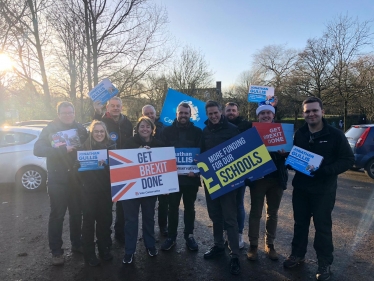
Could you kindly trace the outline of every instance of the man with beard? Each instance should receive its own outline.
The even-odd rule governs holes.
[[[199,174],[190,171],[188,174],[178,176],[179,184],[179,192],[169,194],[169,206],[168,219],[169,223],[168,230],[168,237],[161,246],[161,250],[169,250],[175,245],[176,241],[178,225],[180,199],[183,197],[184,209],[184,225],[185,223],[184,236],[187,247],[192,251],[198,251],[198,246],[193,235],[195,216],[195,203],[200,181]],[[172,146],[178,148],[199,148],[201,145],[202,130],[194,126],[194,124],[190,121],[191,113],[191,109],[188,103],[181,102],[177,108],[176,118],[171,126],[164,128],[163,135],[164,143],[168,146]]]
[[[107,102],[106,109],[106,113],[102,116],[102,104],[98,101],[94,102],[94,106],[95,112],[94,119],[104,122],[107,128],[110,137],[116,144],[117,149],[121,149],[128,138],[132,137],[132,124],[126,116],[122,114],[122,100],[118,97],[113,97]],[[116,216],[114,228],[115,232],[115,239],[121,243],[125,243],[124,222],[124,215],[122,206],[122,202],[116,202]]]

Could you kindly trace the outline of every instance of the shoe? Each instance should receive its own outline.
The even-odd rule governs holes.
[[[239,233],[239,249],[243,249],[245,245],[244,241],[243,240],[243,234]]]
[[[212,259],[217,257],[221,255],[225,252],[225,248],[221,248],[215,245],[215,246],[212,247],[204,254],[204,258],[207,259]]]
[[[265,246],[265,252],[269,258],[270,259],[274,261],[278,260],[278,255],[275,249],[274,250],[274,246],[273,244],[269,244]]]
[[[99,257],[105,261],[109,261],[113,259],[113,255],[111,254],[110,247],[105,247],[101,252],[99,248]]]
[[[78,247],[76,247],[72,246],[71,250],[74,254],[75,253],[83,254],[83,247],[82,246]]]
[[[228,245],[228,237],[227,230],[224,230],[223,233],[224,244],[227,245]]]
[[[62,254],[60,255],[53,255],[52,258],[52,264],[56,266],[61,265],[65,264],[64,263],[64,255]]]
[[[231,258],[230,265],[230,273],[234,275],[239,275],[241,270],[240,267],[239,259],[237,258]]]
[[[171,249],[176,243],[175,239],[168,237],[170,238],[168,238],[163,242],[161,246],[161,250],[166,251]]]
[[[304,262],[305,260],[305,258],[303,257],[298,257],[291,255],[283,262],[283,266],[286,268],[292,268]]]
[[[147,248],[148,255],[151,257],[154,257],[158,255],[158,252],[156,248],[154,247],[150,247],[152,248]]]
[[[95,267],[100,265],[100,260],[96,257],[98,256],[94,255],[92,256],[87,259],[86,258],[86,263],[92,267]]]
[[[318,268],[316,275],[316,279],[326,281],[324,280],[329,280],[331,276],[330,265],[319,265]]]
[[[256,245],[250,245],[250,246],[247,252],[247,259],[253,261],[257,260],[258,258],[258,246]]]
[[[160,233],[165,237],[169,236],[168,235],[168,227],[166,226],[159,226],[160,230]]]
[[[115,237],[116,241],[120,243],[121,244],[125,244],[125,237],[123,233],[123,235],[115,234]]]
[[[186,244],[189,250],[193,251],[197,251],[198,249],[198,245],[195,240],[193,236],[191,235],[187,238],[186,239]]]
[[[122,262],[124,264],[130,264],[132,263],[134,254],[125,254]]]

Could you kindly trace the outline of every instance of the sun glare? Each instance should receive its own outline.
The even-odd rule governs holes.
[[[3,53],[0,53],[0,72],[3,71],[9,70],[12,69],[13,65],[13,63],[11,59],[10,60],[9,56]]]

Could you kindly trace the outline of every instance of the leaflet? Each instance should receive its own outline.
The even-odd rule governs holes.
[[[285,163],[287,165],[289,165],[296,170],[309,176],[314,177],[310,173],[313,171],[317,170],[320,166],[323,160],[323,157],[317,154],[311,152],[307,150],[301,148],[297,146],[293,146],[287,159]]]
[[[119,93],[119,91],[111,82],[108,78],[105,78],[89,92],[89,95],[91,99],[95,102],[96,101],[100,101],[101,104],[103,104]]]
[[[80,167],[78,170],[79,172],[91,170],[103,170],[108,163],[108,157],[106,148],[101,150],[98,150],[80,151],[77,152],[77,158],[80,163]]]
[[[200,154],[200,149],[198,148],[175,148],[176,159],[177,165],[177,169],[178,175],[186,175],[190,173],[188,172],[199,173],[199,167],[198,169],[197,164],[195,161],[196,157]]]
[[[52,142],[51,140],[52,147],[69,146],[79,147],[81,144],[77,129],[69,129],[71,130],[60,131],[52,135]]]

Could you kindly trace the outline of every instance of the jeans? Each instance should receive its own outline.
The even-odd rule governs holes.
[[[83,218],[82,234],[84,253],[85,257],[89,258],[91,256],[95,254],[95,232],[96,235],[99,252],[103,252],[106,248],[110,247],[112,243],[111,238],[112,210],[112,200],[110,190],[107,192],[91,192],[87,191],[82,194]],[[95,224],[96,226],[96,232],[95,229]]]
[[[308,238],[310,222],[312,216],[315,228],[314,247],[317,254],[318,263],[331,265],[333,261],[333,250],[334,250],[332,238],[332,220],[331,215],[334,207],[336,196],[336,189],[334,192],[323,194],[310,193],[300,189],[294,188],[292,198],[294,217],[294,234],[292,242],[292,255],[299,257],[304,257],[307,251]]]
[[[214,244],[220,248],[224,248],[224,241],[223,237],[224,223],[227,228],[228,241],[231,251],[232,258],[239,257],[239,239],[238,232],[237,211],[237,207],[236,196],[237,190],[234,190],[219,197],[213,200],[211,198],[206,188],[205,189],[205,194],[208,212],[209,216],[213,223],[213,228]]]
[[[177,235],[177,233],[179,218],[179,207],[181,199],[183,196],[184,212],[184,226],[185,224],[184,233],[184,237],[188,238],[189,234],[193,234],[195,217],[195,203],[199,186],[180,186],[180,191],[178,192],[168,194],[169,200],[169,206],[168,219],[169,223],[168,228],[168,236],[174,239]]]
[[[268,178],[264,178],[256,181],[253,183],[253,187],[250,188],[251,206],[249,218],[248,235],[250,244],[254,246],[258,246],[259,233],[260,223],[263,208],[264,204],[264,200],[266,197],[266,219],[265,226],[266,230],[265,237],[265,245],[274,244],[274,240],[276,236],[277,223],[278,219],[278,212],[283,193],[283,190],[279,183],[277,179]]]
[[[142,223],[143,237],[144,243],[146,248],[151,248],[155,247],[154,226],[155,223],[154,218],[155,210],[156,196],[147,197],[125,200],[121,201],[125,215],[125,254],[135,254],[136,246],[138,238],[138,233],[139,209],[141,206],[142,214]]]
[[[158,223],[160,227],[167,227],[168,211],[169,206],[168,195],[161,195],[157,196],[159,202],[158,211]]]
[[[242,234],[243,233],[245,217],[244,200],[246,186],[243,186],[237,189],[236,202],[237,200],[237,216],[238,228],[239,234]],[[225,223],[224,227],[224,230],[227,230],[227,225]]]
[[[66,183],[67,184],[50,183],[52,184],[48,184],[48,192],[50,200],[50,213],[48,227],[48,232],[49,246],[53,255],[60,255],[65,252],[62,248],[63,242],[62,237],[63,227],[63,223],[67,208],[69,211],[69,216],[70,238],[72,246],[79,248],[81,245],[81,227],[82,221],[81,198],[81,193],[80,186],[78,185]]]

